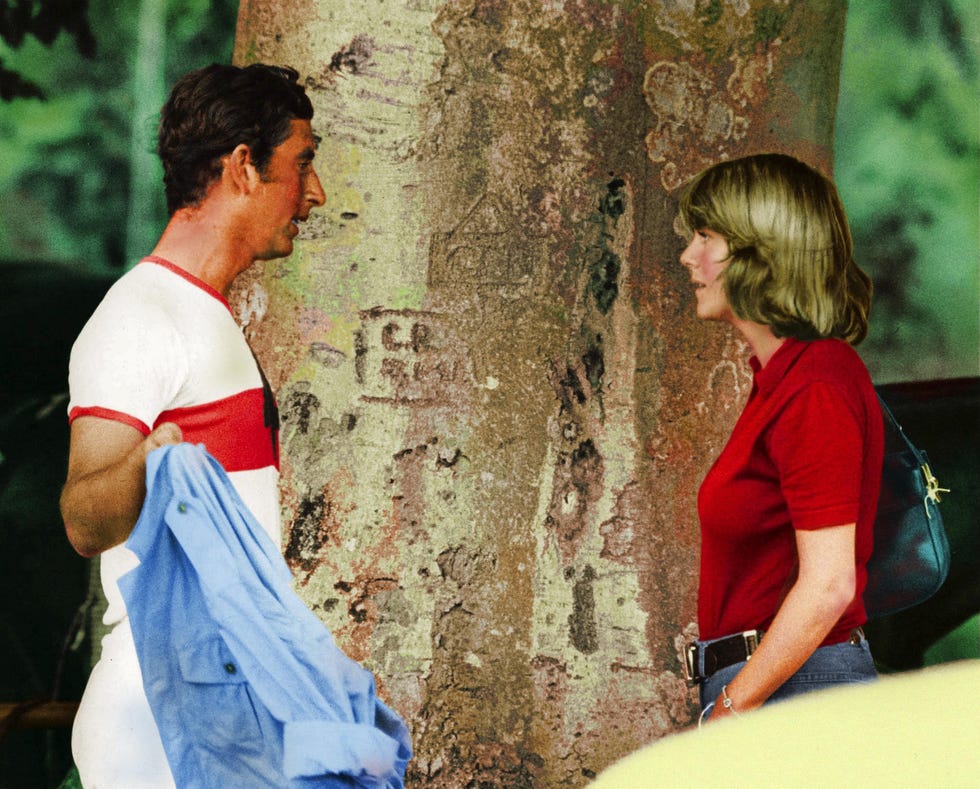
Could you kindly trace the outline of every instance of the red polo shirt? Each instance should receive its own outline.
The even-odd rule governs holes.
[[[701,639],[711,639],[750,629],[768,629],[797,566],[795,530],[810,530],[856,522],[857,595],[825,640],[825,645],[845,640],[866,619],[862,598],[867,576],[865,565],[870,555],[883,456],[883,431],[881,410],[867,370],[857,353],[843,341],[830,339],[805,342],[789,338],[761,370],[755,357],[751,361],[755,374],[753,390],[727,444],[705,478],[698,499],[702,541],[699,598],[699,627]]]

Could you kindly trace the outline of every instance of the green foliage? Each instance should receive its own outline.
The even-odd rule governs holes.
[[[0,232],[0,259],[67,263],[92,271],[120,271],[127,265],[125,236],[130,197],[131,140],[134,130],[133,76],[140,53],[137,45],[140,3],[111,0],[89,0],[89,18],[98,56],[90,61],[67,36],[57,37],[48,45],[29,37],[18,50],[4,55],[17,72],[39,85],[47,100],[19,98],[0,107]],[[237,0],[167,0],[164,74],[161,83],[169,85],[183,72],[209,63],[230,61],[237,16]],[[139,219],[159,233],[166,220],[161,183],[151,215]],[[136,118],[136,126],[144,132],[155,126],[156,117]],[[70,0],[69,4],[83,9],[87,4]],[[152,175],[159,184],[159,171]]]
[[[980,616],[975,615],[966,621],[930,647],[925,654],[925,666],[931,666],[956,660],[975,659],[980,658]]]
[[[978,122],[977,44],[980,32],[975,0],[896,1],[850,3],[836,132],[836,180],[849,213],[859,262],[874,278],[876,290],[869,337],[861,349],[878,382],[977,375],[980,335],[977,308],[980,292],[978,280],[980,149]]]
[[[46,45],[51,45],[64,31],[72,38],[79,54],[87,58],[95,57],[95,41],[87,20],[88,0],[0,0],[0,37],[10,47],[19,48],[29,36]],[[44,98],[44,92],[37,84],[16,71],[5,68],[0,58],[0,101],[10,101],[16,98]]]

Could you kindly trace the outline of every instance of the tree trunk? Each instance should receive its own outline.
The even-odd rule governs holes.
[[[408,782],[426,787],[583,785],[610,761],[692,723],[695,699],[682,682],[677,647],[694,632],[699,536],[695,502],[698,485],[731,429],[751,382],[743,344],[726,328],[698,323],[673,224],[678,186],[709,162],[764,150],[787,151],[829,169],[845,2],[624,2],[540,0],[430,2],[242,0],[235,59],[295,65],[305,76],[316,108],[315,130],[323,136],[316,162],[328,199],[291,259],[255,268],[241,278],[231,301],[277,389],[283,417],[284,546],[300,592],[349,654],[376,672],[380,691],[411,725],[416,753]]]

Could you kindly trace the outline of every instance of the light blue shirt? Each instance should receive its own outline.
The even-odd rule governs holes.
[[[291,589],[291,574],[279,551],[240,499],[220,464],[199,445],[184,443],[155,449],[147,458],[147,494],[141,515],[126,544],[142,563],[120,579],[119,586],[126,603],[147,695],[177,787],[402,787],[405,769],[412,754],[409,732],[400,717],[376,697],[374,676],[340,651],[328,630]]]

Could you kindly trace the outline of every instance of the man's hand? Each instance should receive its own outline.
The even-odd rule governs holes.
[[[145,479],[146,457],[153,449],[182,441],[182,435],[178,425],[164,422],[145,437],[135,428],[124,423],[92,416],[82,416],[72,422],[67,480],[61,495],[61,510],[69,540],[78,553],[86,557],[94,556],[126,540],[137,520],[145,497]]]
[[[161,424],[154,430],[142,441],[145,449],[144,458],[144,463],[147,455],[153,450],[160,447],[171,444],[176,444],[182,442],[182,432],[177,424],[170,422],[166,422]]]

